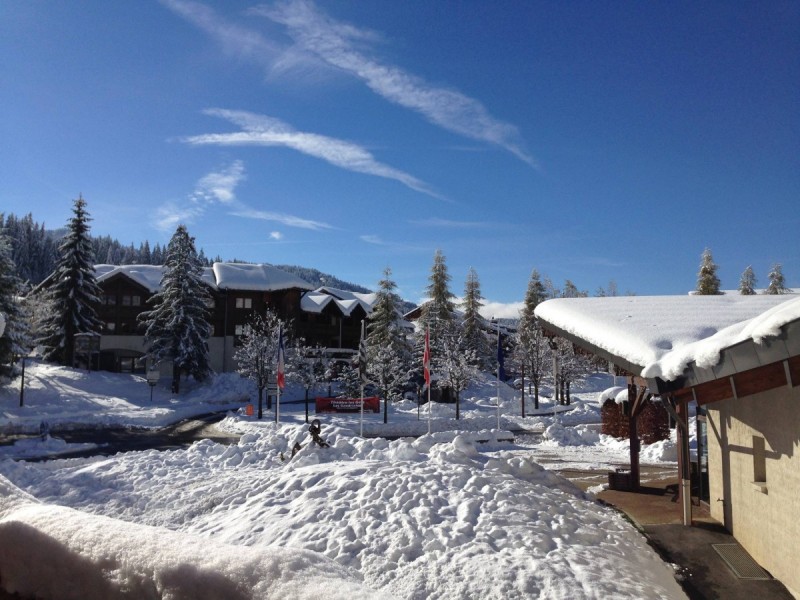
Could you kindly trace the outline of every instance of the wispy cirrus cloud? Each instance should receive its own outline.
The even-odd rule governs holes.
[[[314,230],[334,229],[331,225],[323,222],[306,219],[289,214],[259,210],[243,206],[231,213],[232,214],[240,217],[275,222],[291,227]],[[279,237],[282,234],[278,233]]]
[[[175,229],[180,223],[189,224],[203,217],[209,208],[218,204],[225,206],[229,209],[228,214],[244,218],[258,219],[276,222],[291,227],[316,230],[331,229],[330,225],[289,214],[272,212],[253,209],[238,200],[235,193],[236,188],[245,177],[245,168],[242,161],[237,160],[226,167],[210,172],[198,180],[193,191],[183,202],[171,201],[166,202],[157,209],[154,219],[154,226],[163,232]],[[283,234],[277,231],[270,234],[270,239],[282,240]]]
[[[208,109],[204,113],[225,119],[240,127],[242,131],[230,133],[205,134],[185,137],[182,141],[194,145],[245,146],[249,145],[286,147],[327,162],[335,166],[351,171],[395,180],[414,190],[443,200],[443,197],[431,189],[428,185],[409,174],[379,162],[363,147],[351,142],[318,134],[298,131],[286,123],[276,118],[240,110]]]
[[[204,214],[209,206],[215,203],[231,204],[236,201],[235,193],[236,187],[245,178],[244,165],[241,161],[237,160],[226,167],[210,172],[198,180],[192,193],[188,195],[185,202],[168,201],[157,209],[154,224],[160,231],[168,231],[176,228],[179,223],[192,223]]]
[[[415,226],[460,229],[483,228],[495,226],[493,224],[488,222],[468,221],[462,221],[438,218],[433,218],[409,220],[408,223]]]
[[[493,117],[481,102],[455,89],[435,85],[399,67],[382,62],[370,53],[370,44],[381,37],[374,32],[332,19],[309,0],[292,0],[254,7],[248,13],[264,17],[284,27],[295,45],[271,38],[259,31],[230,22],[205,5],[191,0],[160,0],[164,5],[214,38],[228,54],[254,61],[271,73],[298,72],[302,69],[326,69],[328,73],[344,72],[361,80],[371,90],[388,101],[418,113],[435,125],[462,136],[501,147],[533,167],[538,168],[537,160],[527,151],[517,126]]]
[[[300,48],[315,55],[325,62],[360,79],[374,92],[389,101],[420,114],[433,124],[460,135],[502,147],[530,165],[538,168],[537,161],[526,151],[517,127],[493,117],[481,102],[456,90],[430,84],[422,78],[393,65],[385,64],[367,53],[369,42],[376,37],[374,33],[330,18],[308,0],[290,0],[270,6],[264,5],[254,8],[251,12],[267,18],[286,27],[290,36]]]

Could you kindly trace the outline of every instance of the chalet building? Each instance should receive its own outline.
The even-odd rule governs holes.
[[[272,309],[283,319],[292,322],[295,335],[303,337],[309,345],[320,344],[330,356],[351,355],[358,346],[362,322],[372,310],[374,294],[359,294],[325,287],[314,290],[310,284],[289,273],[265,264],[216,263],[204,269],[203,280],[208,286],[211,297],[210,305],[212,332],[209,347],[212,368],[219,373],[236,369],[234,354],[251,316]],[[95,269],[97,281],[103,293],[97,313],[103,325],[100,347],[100,368],[104,370],[131,372],[144,370],[144,329],[137,316],[150,308],[148,301],[159,289],[163,270],[162,266],[142,265],[97,265]]]
[[[679,474],[683,523],[692,524],[692,481],[712,516],[726,528],[753,559],[784,584],[796,598],[800,598],[799,560],[800,514],[800,297],[791,294],[778,296],[716,296],[593,298],[550,300],[539,305],[535,313],[548,331],[571,340],[574,344],[610,361],[628,376],[628,406],[631,434],[631,469],[622,485],[634,493],[639,488],[637,416],[644,399],[657,395],[678,423]],[[698,430],[698,463],[692,474],[687,425],[691,413],[696,415]],[[702,471],[707,469],[707,485],[703,485]]]

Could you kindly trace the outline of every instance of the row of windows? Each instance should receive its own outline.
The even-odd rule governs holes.
[[[119,297],[121,306],[141,306],[141,295],[123,295]],[[118,303],[116,295],[105,295],[102,299],[102,304],[114,306]]]

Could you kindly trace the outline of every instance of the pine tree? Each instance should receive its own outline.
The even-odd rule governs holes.
[[[94,262],[88,224],[90,220],[85,201],[81,196],[74,202],[73,215],[67,226],[67,233],[59,247],[60,256],[52,276],[52,280],[46,292],[50,310],[43,324],[42,338],[38,341],[43,348],[43,356],[45,360],[59,362],[67,366],[73,366],[75,336],[82,333],[99,334],[101,325],[95,310],[101,292],[94,275]]]
[[[209,361],[208,339],[211,333],[208,308],[211,298],[207,285],[202,281],[203,269],[198,260],[193,238],[189,236],[185,226],[180,224],[168,244],[160,291],[156,292],[149,301],[153,308],[141,314],[138,318],[146,325],[145,342],[149,347],[148,352],[154,362],[171,361],[173,368],[173,392],[178,393],[181,372],[185,372],[199,381],[204,380],[211,372]]]
[[[777,295],[789,293],[793,291],[785,286],[785,279],[782,270],[782,265],[779,263],[775,263],[772,268],[768,276],[769,280],[769,284],[765,292],[766,294]]]
[[[443,346],[446,342],[445,333],[448,329],[448,325],[455,318],[454,295],[449,289],[450,276],[448,272],[444,256],[441,251],[437,249],[429,278],[429,284],[426,291],[429,299],[422,307],[421,316],[415,340],[414,361],[421,378],[422,360],[425,332],[427,328],[430,333],[431,367],[434,372],[439,372],[440,362],[443,356]]]
[[[516,353],[518,361],[523,365],[526,375],[534,384],[535,409],[539,409],[539,389],[549,349],[546,339],[534,313],[536,306],[547,298],[547,291],[540,279],[539,273],[534,269],[531,274],[517,331],[517,348]]]
[[[455,397],[456,411],[456,419],[460,419],[460,393],[477,377],[477,370],[474,365],[478,362],[478,358],[466,339],[464,331],[452,321],[446,323],[442,330],[442,335],[447,341],[441,347],[441,356],[437,362],[441,380],[444,385],[452,390]]]
[[[373,311],[369,316],[367,340],[367,371],[369,378],[378,388],[385,400],[384,409],[384,420],[388,421],[388,400],[400,396],[407,381],[411,357],[411,351],[400,325],[401,316],[398,309],[400,300],[395,292],[396,284],[391,278],[391,269],[387,267],[380,282]]]
[[[467,348],[473,351],[476,362],[474,366],[479,367],[487,366],[491,353],[484,329],[484,320],[479,311],[483,305],[479,280],[475,270],[470,267],[465,284],[464,297],[461,306],[463,310],[463,334],[465,342]]]
[[[756,282],[756,278],[752,266],[748,266],[742,274],[740,280],[739,288],[738,288],[741,295],[752,295],[756,294],[755,288]]]
[[[718,267],[714,262],[710,249],[706,248],[702,255],[700,269],[698,273],[698,277],[696,291],[698,295],[720,295],[720,281],[716,274]]]
[[[11,257],[11,248],[10,239],[0,229],[0,313],[4,313],[6,322],[5,333],[0,336],[0,372],[5,371],[4,365],[8,365],[8,375],[13,372],[13,364],[17,357],[26,355],[29,351],[32,344],[27,316],[19,301],[21,283],[16,275],[16,267]]]

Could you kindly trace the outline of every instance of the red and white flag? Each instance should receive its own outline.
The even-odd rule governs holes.
[[[425,344],[423,358],[424,378],[426,386],[430,386],[430,355],[429,332],[427,328],[425,336]]]
[[[277,359],[277,385],[280,389],[284,389],[285,385],[285,353],[282,329],[280,327],[279,332],[278,361]]]

